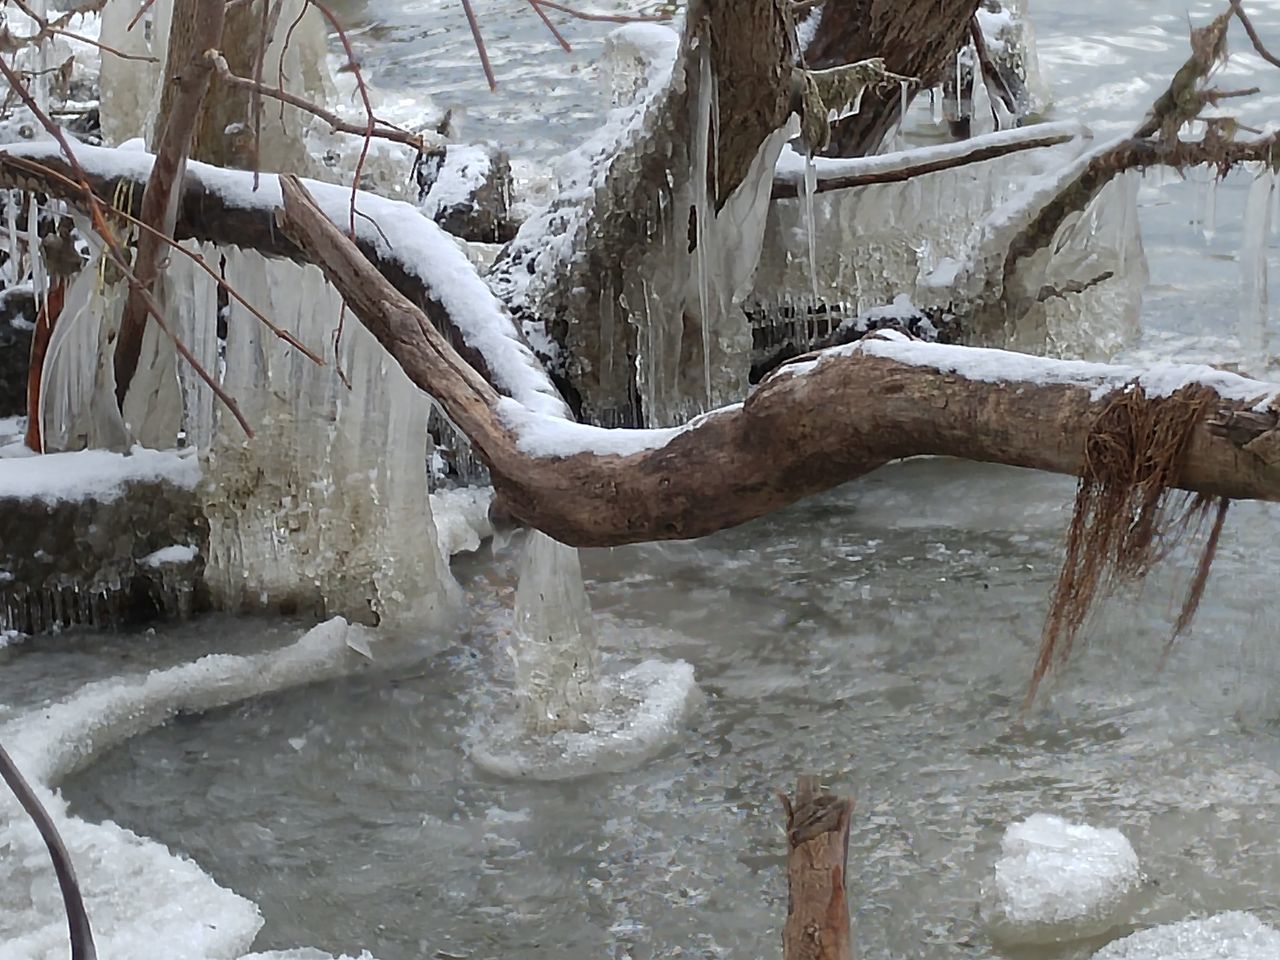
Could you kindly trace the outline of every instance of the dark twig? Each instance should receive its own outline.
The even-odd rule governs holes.
[[[49,853],[62,896],[67,917],[72,960],[96,960],[96,951],[90,923],[70,856],[50,815],[1,744],[0,747],[0,775],[34,823]]]
[[[462,0],[462,4],[467,17],[474,40],[489,87],[493,91],[497,89],[497,84],[475,13],[470,0]]]
[[[572,52],[572,47],[560,32],[548,15],[535,0],[527,0],[530,6],[540,18],[544,24],[558,42],[564,51],[568,52]]]
[[[1243,9],[1242,0],[1230,0],[1232,11],[1244,28],[1257,53],[1266,61],[1274,66],[1280,67],[1280,60],[1267,49],[1250,18]]]

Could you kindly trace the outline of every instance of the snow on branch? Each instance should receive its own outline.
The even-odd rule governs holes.
[[[1203,367],[1161,366],[1146,369],[1058,361],[998,351],[936,346],[881,333],[861,342],[791,361],[770,375],[742,404],[725,407],[667,430],[613,430],[577,424],[503,397],[455,352],[423,313],[376,271],[296,178],[284,177],[280,227],[321,267],[352,310],[420,388],[433,396],[488,466],[497,492],[512,516],[571,546],[595,546],[699,537],[749,520],[868,472],[891,460],[918,455],[944,455],[1080,475],[1086,468],[1084,454],[1093,424],[1114,398],[1135,390],[1158,400],[1191,384],[1208,397],[1170,480],[1174,485],[1211,496],[1280,500],[1280,465],[1264,454],[1280,437],[1276,400],[1280,387]]]

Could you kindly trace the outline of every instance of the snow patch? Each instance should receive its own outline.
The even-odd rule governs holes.
[[[1130,898],[1142,881],[1138,858],[1128,840],[1118,830],[1071,823],[1049,814],[1036,814],[1007,828],[1002,841],[1002,855],[995,865],[994,879],[983,892],[983,915],[995,938],[1007,943],[1053,943],[1074,940],[1104,932],[1122,919]]]
[[[1093,960],[1273,960],[1280,955],[1280,931],[1263,923],[1251,914],[1233,911],[1202,919],[1191,920],[1149,928],[1108,944],[1093,955]]]
[[[177,451],[159,451],[135,447],[128,455],[104,450],[89,450],[5,459],[0,463],[0,497],[20,499],[36,499],[52,505],[60,502],[89,499],[112,501],[120,497],[128,484],[138,482],[168,482],[185,489],[194,489],[202,474],[193,448]]]
[[[781,371],[797,375],[830,358],[864,353],[913,366],[927,367],[980,382],[995,383],[1025,382],[1040,385],[1070,385],[1090,388],[1093,401],[1136,382],[1149,396],[1168,397],[1184,386],[1195,384],[1210,387],[1223,399],[1249,402],[1258,410],[1265,409],[1280,392],[1276,385],[1250,379],[1209,366],[1166,363],[1138,367],[1046,358],[1002,350],[946,345],[912,340],[895,331],[882,331],[854,343],[823,350],[812,360],[785,365]]]

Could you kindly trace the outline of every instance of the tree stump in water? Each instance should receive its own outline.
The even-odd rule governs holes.
[[[849,830],[853,802],[849,799],[820,792],[819,778],[813,776],[800,776],[794,799],[779,794],[785,810],[788,847],[787,869],[789,889],[788,913],[782,934],[784,960],[852,960],[850,926],[845,887]]]

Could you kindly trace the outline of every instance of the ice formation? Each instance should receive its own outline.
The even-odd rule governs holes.
[[[512,647],[517,711],[513,717],[508,710],[479,722],[471,739],[471,756],[479,766],[502,776],[547,780],[557,780],[631,768],[677,737],[680,724],[701,697],[689,664],[652,661],[602,676],[598,639],[580,569],[577,551],[533,530],[525,540],[516,598]]]
[[[91,683],[67,699],[38,707],[0,726],[0,738],[53,817],[75,865],[101,957],[110,960],[163,955],[168,960],[234,960],[248,950],[263,921],[255,904],[221,887],[191,861],[114,824],[91,824],[69,815],[64,801],[54,790],[60,780],[104,750],[168,720],[179,711],[204,711],[270,692],[346,675],[368,661],[352,648],[372,642],[362,628],[335,619],[311,629],[296,642],[277,651],[250,656],[212,655],[192,663],[140,676],[111,678]],[[11,794],[0,790],[0,847],[5,853],[0,932],[0,960],[53,960],[67,956],[67,934],[61,900],[42,840]]]
[[[186,366],[182,373],[188,411],[189,441],[206,450],[210,539],[206,580],[218,605],[227,609],[321,602],[323,610],[368,622],[410,622],[440,627],[450,613],[458,592],[439,551],[429,503],[427,419],[431,404],[355,318],[345,317],[341,299],[317,269],[230,248],[221,251],[227,281],[268,317],[326,356],[323,368],[275,336],[235,300],[227,318],[223,385],[256,430],[249,439],[226,410],[214,404],[210,389]],[[219,368],[219,345],[211,319],[217,313],[216,290],[207,275],[187,258],[175,258],[165,278],[166,300],[175,310],[174,324],[207,371]],[[206,260],[216,260],[219,251],[205,250]],[[334,347],[340,322],[343,336]]]
[[[1269,166],[1258,172],[1249,191],[1242,230],[1243,235],[1239,259],[1241,289],[1238,316],[1238,336],[1245,369],[1262,371],[1268,364],[1269,337],[1268,284],[1268,247],[1272,228],[1273,198],[1276,176]]]
[[[1142,881],[1138,858],[1128,840],[1117,830],[1070,823],[1054,815],[1036,814],[1007,828],[1001,843],[1001,856],[995,865],[994,876],[983,891],[983,916],[994,938],[1007,943],[1054,943],[1079,939],[1104,932],[1121,921]]]
[[[1191,920],[1149,928],[1110,943],[1094,954],[1092,960],[1273,960],[1280,955],[1280,931],[1263,923],[1251,914],[1233,911],[1202,919]]]
[[[584,714],[599,706],[599,680],[598,644],[576,550],[534,530],[526,538],[515,603],[515,643],[512,650],[516,674],[516,689],[520,710],[529,731],[540,734],[579,728]]]
[[[818,242],[817,300],[808,259],[797,255],[810,229],[802,187],[806,162],[784,151],[778,174],[796,183],[801,198],[773,203],[754,291],[745,306],[755,322],[757,347],[795,338],[797,324],[813,325],[812,337],[822,337],[842,321],[905,293],[921,308],[948,311],[967,317],[967,328],[976,340],[1059,356],[1107,357],[1134,337],[1146,271],[1136,212],[1137,178],[1124,175],[1107,185],[1086,211],[1065,221],[1050,244],[1020,261],[1010,277],[1003,276],[1010,243],[1092,156],[1078,124],[1048,124],[987,135],[971,142],[859,159],[814,161],[819,179],[889,172],[911,163],[946,159],[982,143],[1003,144],[1041,135],[1070,137],[1069,141],[894,182],[819,193],[814,200]]]
[[[544,737],[531,737],[507,717],[478,728],[471,738],[470,753],[475,764],[496,775],[518,779],[558,781],[632,769],[675,741],[688,717],[703,701],[691,665],[683,661],[663,662],[649,660],[621,672],[604,676],[598,686],[600,706],[581,715],[582,730],[562,730]]]
[[[152,143],[166,68],[172,0],[157,0],[131,30],[127,27],[140,8],[130,0],[108,0],[102,14],[100,41],[136,56],[151,56],[156,62],[146,63],[106,55],[100,59],[100,114],[104,142],[114,145],[141,134]],[[275,16],[277,24],[263,58],[263,78],[313,102],[326,103],[332,91],[328,62],[327,29],[321,13],[301,0],[284,0]],[[316,124],[312,117],[293,106],[274,103],[264,110],[258,159],[264,169],[315,175],[320,169],[307,149],[306,138]],[[255,16],[251,29],[259,29]]]

